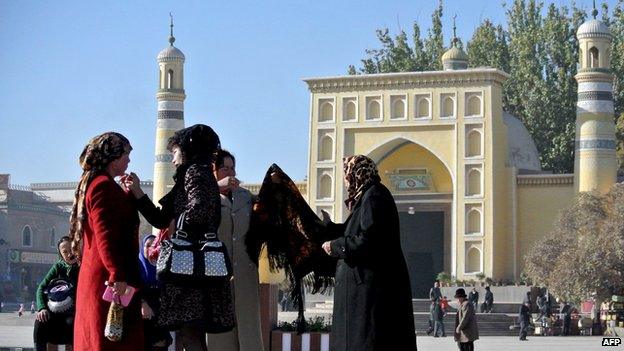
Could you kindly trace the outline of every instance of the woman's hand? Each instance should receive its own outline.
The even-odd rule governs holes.
[[[126,175],[122,176],[121,181],[125,188],[133,194],[135,198],[140,199],[143,195],[144,197],[144,192],[142,190],[140,186],[140,179],[136,173],[132,172],[128,175]]]
[[[144,301],[143,300],[141,306],[141,310],[142,318],[145,319],[149,320],[151,319],[155,316],[153,311],[149,305]]]
[[[217,182],[217,183],[219,187],[219,192],[224,193],[228,191],[233,190],[238,188],[240,184],[239,180],[233,176],[226,176]]]
[[[331,256],[331,242],[329,241],[327,241],[322,244],[322,246],[323,250],[329,255]]]
[[[42,309],[41,311],[37,312],[36,316],[36,320],[40,322],[46,322],[49,320],[50,316],[50,312],[46,309]]]

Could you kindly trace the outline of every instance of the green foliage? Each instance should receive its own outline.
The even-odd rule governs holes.
[[[476,278],[480,281],[484,281],[484,280],[486,277],[484,273],[478,273],[476,276]]]
[[[451,274],[448,273],[443,271],[438,273],[436,279],[444,283],[451,283],[452,279],[452,278]]]
[[[324,316],[317,316],[312,318],[308,318],[306,321],[306,325],[305,332],[331,332],[331,321],[326,320]],[[283,321],[278,324],[277,329],[288,332],[293,332],[297,330],[297,325],[296,321],[290,322]]]
[[[542,1],[532,0],[511,0],[511,4],[506,5],[506,27],[496,25],[486,18],[476,29],[466,46],[470,67],[494,67],[509,73],[510,77],[505,83],[503,100],[504,110],[521,119],[533,138],[539,151],[542,168],[557,173],[571,173],[574,167],[574,142],[576,111],[577,84],[574,78],[577,72],[578,52],[578,42],[575,35],[578,28],[587,18],[587,14],[573,3],[570,7],[551,3],[545,10]],[[441,70],[441,57],[445,50],[442,32],[443,6],[441,0],[431,16],[432,21],[426,37],[422,39],[419,25],[414,22],[411,44],[407,41],[408,35],[402,31],[393,37],[386,28],[376,31],[382,48],[366,51],[367,57],[362,60],[362,67],[349,66],[349,74]],[[614,78],[614,97],[616,117],[624,112],[624,0],[618,0],[611,14],[606,4],[602,4],[602,19],[610,28],[614,35],[611,61]],[[618,133],[620,144],[624,141],[624,133]],[[621,159],[620,168],[624,170],[624,155]]]
[[[587,298],[595,292],[600,300],[618,292],[624,287],[624,202],[624,184],[616,184],[607,195],[595,193],[580,193],[573,203],[561,213],[552,232],[536,243],[525,257],[525,273],[535,284],[547,286],[554,295],[569,301],[577,302]]]

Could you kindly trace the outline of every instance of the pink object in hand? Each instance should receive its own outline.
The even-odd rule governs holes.
[[[104,301],[112,302],[114,301],[121,304],[123,307],[127,307],[131,300],[136,290],[134,287],[128,285],[126,291],[125,295],[118,295],[114,294],[112,286],[107,286],[102,297]]]

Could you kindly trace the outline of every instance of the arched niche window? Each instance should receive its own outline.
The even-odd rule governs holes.
[[[467,145],[466,156],[471,157],[482,156],[482,139],[481,132],[475,129],[474,129],[469,132],[467,138]]]
[[[367,107],[367,119],[371,120],[380,119],[381,119],[381,105],[380,101],[375,99],[372,99],[368,102]]]
[[[32,246],[32,231],[30,226],[29,225],[25,225],[22,231],[22,246],[26,246],[28,247]]]
[[[333,159],[333,139],[328,135],[326,135],[321,138],[319,153],[319,161],[328,161]]]
[[[319,116],[319,121],[329,121],[333,120],[334,112],[334,108],[333,103],[328,101],[323,101],[325,102],[321,102]]]
[[[481,272],[481,253],[480,249],[472,245],[467,251],[466,260],[466,273],[474,273]]]
[[[471,169],[468,173],[466,195],[470,196],[474,196],[482,194],[481,193],[481,171],[477,169]]]
[[[466,233],[469,234],[476,234],[481,233],[481,214],[480,210],[474,208],[470,210],[469,211],[467,215],[467,222]]]
[[[345,109],[345,114],[343,118],[345,120],[356,120],[357,118],[357,109],[356,102],[353,100],[349,100],[346,102]]]
[[[593,47],[589,49],[589,59],[590,67],[593,68],[598,68],[599,66],[599,50],[595,47]]]
[[[466,105],[466,116],[478,116],[482,115],[481,106],[481,99],[479,96],[475,95],[470,95],[467,100]]]
[[[417,110],[416,117],[419,118],[426,118],[430,117],[430,99],[427,97],[422,97],[417,100]]]
[[[331,198],[332,190],[332,178],[327,174],[323,174],[320,178],[319,183],[319,187],[318,198],[321,199],[327,199]]]
[[[167,79],[167,89],[173,89],[174,81],[174,73],[172,69],[168,70]]]
[[[406,117],[406,109],[405,98],[402,96],[393,96],[392,99],[391,118],[396,119],[402,119]]]
[[[455,116],[454,105],[455,105],[453,96],[443,96],[442,100],[441,113],[441,117],[451,117]]]

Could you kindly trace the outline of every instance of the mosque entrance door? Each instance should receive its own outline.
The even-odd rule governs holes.
[[[444,270],[444,263],[445,211],[416,211],[404,212],[399,212],[401,236],[401,243],[408,268],[410,278],[412,294],[413,298],[428,298],[428,293],[438,273]]]

